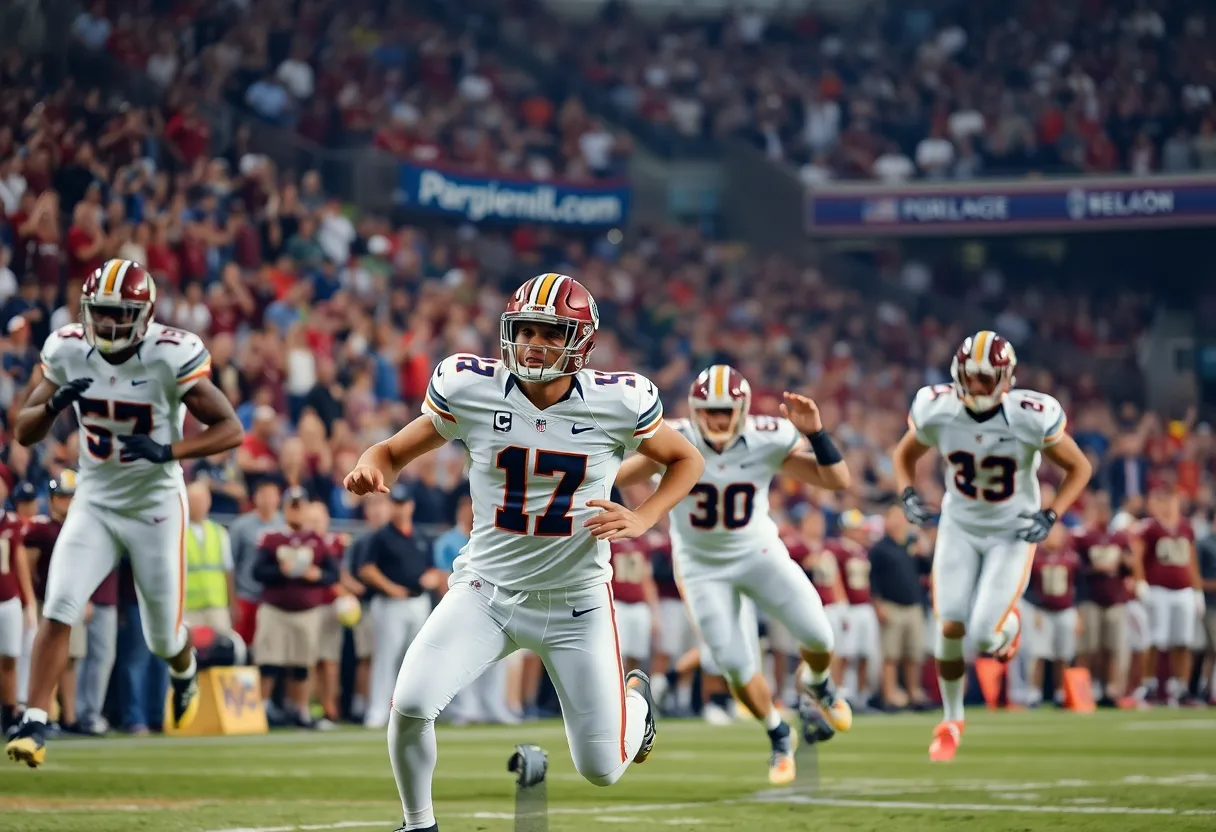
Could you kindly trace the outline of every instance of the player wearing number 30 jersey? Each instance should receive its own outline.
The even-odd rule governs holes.
[[[787,628],[798,641],[804,662],[799,671],[800,688],[820,705],[804,702],[803,713],[809,741],[819,741],[852,726],[848,703],[836,696],[828,675],[832,659],[833,633],[817,592],[803,570],[790,557],[768,510],[769,482],[779,472],[813,485],[835,489],[847,487],[848,473],[840,453],[827,436],[815,404],[805,397],[787,394],[781,410],[787,419],[750,415],[750,385],[738,371],[726,365],[715,365],[702,372],[692,384],[688,398],[692,419],[676,426],[706,457],[706,469],[699,482],[671,514],[673,562],[690,614],[708,651],[702,668],[720,671],[740,701],[765,725],[770,741],[769,778],[775,784],[789,783],[795,776],[791,730],[782,721],[756,656],[754,616],[745,613],[748,598]],[[627,460],[617,480],[621,487],[646,480],[660,469],[645,457]]]
[[[593,298],[578,281],[552,272],[529,280],[514,294],[500,323],[501,360],[458,355],[445,359],[432,375],[420,417],[392,437],[368,450],[345,481],[355,495],[385,491],[405,464],[450,440],[461,440],[468,449],[474,520],[470,540],[456,561],[448,590],[406,653],[394,692],[389,728],[390,755],[405,814],[404,830],[435,830],[430,787],[437,758],[433,722],[450,700],[495,661],[523,647],[540,655],[557,689],[575,768],[592,783],[605,786],[617,781],[631,763],[645,761],[655,741],[654,708],[647,676],[637,669],[624,674],[611,585],[610,540],[638,538],[690,491],[703,470],[703,458],[689,442],[665,424],[657,389],[647,378],[630,373],[599,373],[585,368],[600,321]],[[608,500],[624,453],[634,450],[668,467],[656,494],[633,511]],[[512,763],[524,786],[541,780],[546,760],[537,748],[521,745]]]
[[[1084,490],[1091,472],[1090,464],[1065,429],[1067,420],[1058,401],[1047,395],[1013,388],[1016,357],[1012,346],[995,332],[982,331],[964,341],[954,356],[951,371],[953,384],[921,388],[913,400],[908,427],[892,458],[906,516],[919,526],[933,519],[915,490],[915,462],[931,448],[938,448],[945,466],[946,494],[942,504],[932,572],[932,594],[938,629],[935,652],[945,715],[930,744],[930,759],[940,762],[954,758],[963,728],[963,638],[969,632],[978,650],[1005,662],[1013,658],[1020,644],[1021,622],[1017,606],[1030,578],[1036,544],[1046,539],[1056,521]],[[1042,507],[1037,472],[1043,455],[1061,467],[1066,475],[1051,506]]]
[[[185,727],[199,710],[194,657],[183,621],[186,515],[181,459],[200,458],[238,446],[244,432],[227,398],[210,381],[210,355],[197,335],[153,322],[156,288],[149,273],[137,262],[110,260],[84,281],[79,322],[54,332],[44,344],[41,364],[13,427],[18,442],[32,446],[46,436],[59,413],[72,406],[80,426],[80,469],[74,501],[52,553],[42,613],[48,624],[39,629],[31,660],[32,674],[27,713],[18,734],[7,746],[8,757],[34,767],[45,759],[45,722],[52,692],[66,662],[70,627],[83,617],[87,601],[124,553],[129,556],[138,593],[144,635],[152,652],[169,661],[173,688],[172,725]],[[187,411],[207,427],[200,434],[183,440],[182,428]]]

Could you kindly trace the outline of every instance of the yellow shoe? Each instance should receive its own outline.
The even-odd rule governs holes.
[[[178,679],[170,677],[171,718],[175,729],[179,731],[186,729],[193,722],[199,711],[201,702],[199,692],[196,673],[187,679]]]
[[[768,777],[770,784],[777,786],[786,785],[794,781],[796,774],[796,764],[794,755],[795,741],[795,733],[786,726],[785,736],[773,741],[770,759]]]
[[[18,731],[6,746],[6,753],[9,759],[15,762],[23,762],[31,768],[36,768],[45,762],[46,752],[45,732],[46,727],[44,722],[23,722]]]
[[[810,697],[820,708],[825,718],[836,732],[846,732],[851,729],[853,718],[851,707],[842,697],[838,697],[833,683],[829,677],[820,683],[810,683],[810,668],[804,662],[799,666],[797,678],[800,691]]]

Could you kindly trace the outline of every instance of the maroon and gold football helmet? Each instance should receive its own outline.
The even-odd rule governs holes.
[[[130,260],[110,259],[85,280],[81,299],[81,318],[86,339],[91,346],[104,353],[116,353],[137,345],[144,337],[152,320],[156,296],[156,286],[151,276],[143,266]]]
[[[583,285],[571,277],[554,273],[547,273],[530,279],[518,289],[509,302],[500,322],[500,343],[504,363],[510,372],[525,381],[546,382],[560,377],[575,375],[584,368],[594,347],[594,338],[599,326],[598,309],[592,296]],[[541,366],[530,366],[520,360],[520,349],[537,346],[517,341],[517,333],[524,323],[535,323],[562,328],[565,332],[564,344],[559,347],[544,347],[546,354]]]
[[[999,406],[1003,398],[1012,388],[1015,381],[1014,373],[1017,361],[1014,349],[1003,337],[993,331],[981,331],[963,341],[952,360],[951,374],[956,392],[968,409],[978,413],[989,411]]]
[[[704,439],[712,443],[729,444],[743,432],[750,409],[751,393],[749,382],[736,370],[729,365],[713,365],[700,373],[691,385],[688,400],[692,424]],[[725,411],[730,413],[729,422],[722,428],[711,425],[706,411]]]

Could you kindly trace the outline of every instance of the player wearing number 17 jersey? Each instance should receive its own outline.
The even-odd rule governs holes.
[[[645,762],[655,741],[654,707],[646,674],[636,670],[624,674],[612,593],[609,540],[638,538],[690,491],[703,470],[703,458],[689,442],[665,424],[657,389],[648,379],[631,373],[598,373],[585,368],[600,321],[593,298],[578,281],[550,272],[527,281],[513,296],[500,322],[501,360],[458,355],[445,359],[433,373],[420,416],[393,437],[367,450],[345,481],[355,495],[385,491],[405,464],[450,440],[461,440],[468,449],[474,520],[470,539],[454,564],[449,589],[406,652],[394,693],[389,726],[390,756],[406,819],[401,830],[436,829],[430,789],[437,756],[433,723],[448,702],[495,661],[523,647],[540,655],[557,690],[575,768],[590,782],[604,787],[617,781],[632,762]],[[668,467],[657,492],[633,512],[608,500],[624,453],[634,450]],[[545,761],[539,749],[521,745],[512,761],[523,785],[535,785],[543,776]]]
[[[32,654],[28,710],[18,733],[6,748],[9,758],[36,768],[45,758],[45,723],[52,693],[67,661],[70,628],[83,617],[87,601],[125,553],[129,556],[137,588],[144,635],[151,651],[169,662],[173,693],[172,721],[180,728],[191,722],[198,709],[195,659],[183,621],[186,514],[183,475],[177,460],[204,457],[236,447],[244,432],[227,398],[209,381],[210,357],[198,336],[153,322],[156,287],[150,275],[137,262],[110,260],[84,281],[79,323],[54,332],[43,345],[40,372],[36,373],[14,425],[17,441],[28,446],[43,440],[60,412],[73,406],[80,426],[80,466],[74,503],[53,548],[42,613],[47,625],[39,628]],[[182,439],[186,411],[207,427],[198,436]]]
[[[848,473],[840,453],[828,437],[812,400],[786,393],[782,419],[749,415],[751,394],[748,382],[732,367],[717,364],[703,371],[692,384],[688,399],[692,418],[676,427],[703,452],[707,468],[699,483],[671,514],[671,529],[674,566],[693,620],[714,664],[743,704],[765,725],[771,744],[769,775],[772,784],[789,783],[795,775],[791,733],[773,704],[773,696],[756,658],[754,622],[750,628],[740,623],[753,617],[740,615],[748,597],[796,638],[804,662],[799,671],[799,686],[822,707],[822,714],[810,702],[803,705],[811,742],[851,728],[852,713],[842,697],[837,697],[829,679],[834,637],[818,593],[802,569],[790,557],[768,510],[768,485],[778,472],[813,485],[835,489],[847,487]],[[651,459],[635,458],[626,461],[617,482],[621,487],[651,478],[659,469]]]
[[[977,649],[1005,662],[1013,658],[1020,644],[1021,622],[1017,607],[1029,580],[1036,545],[1046,539],[1056,521],[1084,490],[1092,471],[1089,462],[1065,430],[1066,418],[1060,403],[1048,395],[1013,388],[1016,357],[1012,346],[995,332],[982,331],[964,341],[955,354],[951,369],[953,384],[921,388],[911,406],[908,429],[892,457],[905,514],[913,524],[926,525],[933,518],[915,490],[915,462],[932,448],[938,448],[946,467],[946,495],[942,504],[931,577],[935,617],[938,627],[935,649],[945,717],[935,730],[929,751],[931,760],[944,762],[954,757],[963,729],[963,638],[969,632]],[[1042,507],[1037,472],[1043,455],[1066,471],[1052,506]]]

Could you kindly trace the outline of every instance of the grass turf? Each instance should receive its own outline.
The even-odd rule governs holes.
[[[544,722],[509,728],[440,728],[435,807],[442,832],[507,832],[513,829],[514,785],[504,766],[515,742],[535,742],[550,751],[548,832],[576,832],[618,822],[645,829],[846,830],[1054,830],[1119,832],[1163,824],[1172,830],[1216,830],[1216,715],[1204,711],[1104,712],[1088,716],[1041,711],[995,714],[972,712],[958,759],[950,765],[928,764],[926,750],[935,715],[859,717],[852,732],[820,747],[815,778],[813,752],[800,752],[802,783],[776,791],[766,781],[767,740],[755,722],[717,729],[698,721],[663,721],[655,754],[608,790],[591,786],[574,772],[560,723]],[[382,733],[354,729],[331,733],[279,733],[253,738],[59,740],[50,745],[47,765],[35,771],[0,760],[0,829],[24,832],[134,832],[253,832],[345,829],[392,830],[401,820]]]

